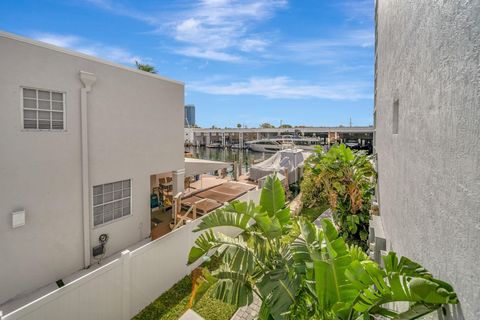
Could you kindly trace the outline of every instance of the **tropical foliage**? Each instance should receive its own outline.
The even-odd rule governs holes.
[[[137,69],[147,72],[156,74],[157,72],[154,66],[148,64],[140,63],[137,61],[135,61],[135,66],[136,64]]]
[[[348,246],[339,235],[332,222],[324,218],[321,229],[308,221],[299,221],[301,235],[293,244],[291,250],[294,257],[296,269],[302,276],[302,283],[295,304],[292,304],[288,317],[294,319],[370,319],[374,316],[380,316],[390,319],[416,319],[439,308],[444,304],[453,304],[458,303],[457,297],[452,287],[448,284],[435,278],[425,269],[417,263],[403,257],[399,259],[395,253],[391,252],[383,258],[385,268],[381,268],[376,262],[369,260],[367,255],[357,245]],[[402,302],[409,302],[409,307],[400,312],[388,308],[387,303]]]
[[[312,171],[312,167],[308,166],[305,166],[303,178],[300,184],[301,197],[302,203],[304,208],[312,208],[317,206],[321,206],[328,203],[321,188],[321,186],[316,180],[316,175],[314,175]],[[310,159],[308,157],[307,161]]]
[[[287,236],[292,227],[290,209],[285,206],[285,195],[280,180],[268,178],[264,186],[260,198],[260,206],[255,206],[254,202],[233,202],[223,209],[218,210],[204,217],[195,231],[208,230],[196,240],[195,245],[190,252],[188,262],[192,263],[217,248],[217,253],[222,259],[222,265],[211,274],[207,270],[200,280],[202,284],[197,291],[198,297],[210,286],[214,287],[214,296],[223,301],[240,306],[252,303],[254,291],[261,297],[265,308],[276,317],[281,317],[282,313],[287,312],[289,307],[294,301],[296,292],[301,282],[300,276],[294,271],[292,258],[288,243],[281,240]],[[219,226],[235,227],[243,231],[240,237],[232,238],[220,233],[215,234],[213,229]],[[278,294],[271,295],[272,291]]]
[[[322,149],[317,149],[315,153],[308,161],[306,179],[302,187],[307,189],[301,191],[307,201],[319,194],[318,199],[326,199],[332,209],[334,221],[338,227],[340,235],[350,244],[356,244],[366,250],[369,224],[369,213],[374,189],[376,174],[370,159],[362,152],[354,152],[342,144],[332,146],[328,152],[324,153]]]
[[[255,292],[262,300],[260,319],[368,319],[377,315],[398,319],[413,319],[433,311],[445,303],[457,303],[456,295],[451,286],[434,278],[421,266],[406,258],[398,259],[393,252],[384,258],[385,270],[369,259],[362,249],[354,245],[347,245],[330,220],[324,219],[320,228],[303,218],[293,219],[284,204],[285,200],[283,188],[278,178],[268,178],[262,192],[259,206],[252,203],[235,202],[206,216],[195,231],[205,231],[197,240],[189,255],[188,262],[193,263],[210,252],[221,258],[221,266],[211,273],[205,269],[202,276],[198,278],[195,298],[199,299],[207,289],[217,299],[238,306],[249,305]],[[387,308],[385,304],[399,301],[410,302],[410,309],[400,313]],[[236,227],[243,233],[234,239],[214,230],[218,227]],[[300,231],[299,237],[292,242],[286,241],[293,226]]]

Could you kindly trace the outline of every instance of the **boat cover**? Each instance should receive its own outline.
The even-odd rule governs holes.
[[[262,178],[276,172],[283,174],[287,171],[288,175],[288,181],[290,184],[296,182],[300,179],[305,159],[312,153],[308,152],[305,152],[301,149],[286,149],[276,153],[268,159],[251,167],[249,172],[251,180],[257,181]]]

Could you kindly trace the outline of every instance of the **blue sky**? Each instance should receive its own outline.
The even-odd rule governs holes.
[[[235,126],[239,123],[252,127],[266,121],[278,126],[281,122],[295,125],[348,125],[351,116],[353,125],[372,125],[373,99],[374,26],[373,17],[373,0],[250,0],[158,1],[72,0],[68,1],[2,0],[0,4],[0,29],[132,66],[135,60],[155,65],[160,75],[183,81],[186,85],[185,103],[195,103],[197,123],[201,126]]]

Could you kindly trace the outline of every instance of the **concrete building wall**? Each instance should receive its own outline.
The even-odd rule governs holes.
[[[68,53],[64,50],[45,45],[41,45],[5,34],[0,34],[0,107],[2,112],[0,126],[0,303],[21,294],[55,281],[83,267],[82,181],[81,160],[80,82],[79,71],[95,73],[97,80],[88,96],[88,115],[90,190],[90,220],[92,216],[91,199],[92,186],[127,179],[132,180],[132,214],[105,225],[90,229],[90,247],[96,246],[100,233],[108,233],[107,256],[148,237],[150,232],[150,211],[149,202],[151,174],[183,168],[183,84],[100,61],[86,56]],[[22,125],[22,86],[65,92],[66,130],[55,132],[26,131]],[[11,212],[22,208],[26,209],[26,225],[12,229]]]
[[[480,33],[480,1],[433,1],[377,0],[376,93],[375,105],[376,115],[376,149],[378,156],[380,210],[387,239],[387,249],[392,249],[421,263],[436,276],[451,283],[458,293],[465,318],[473,320],[480,319],[480,283],[478,259],[480,255]],[[398,100],[398,134],[394,133],[394,102]]]

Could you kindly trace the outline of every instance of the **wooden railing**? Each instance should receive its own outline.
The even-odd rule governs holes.
[[[188,221],[188,216],[191,212],[192,214],[192,220],[195,220],[197,217],[197,205],[202,202],[208,200],[206,199],[202,199],[192,204],[192,205],[182,216],[181,213],[182,206],[181,201],[182,194],[180,191],[174,198],[173,209],[173,213],[174,215],[173,220],[174,222],[172,230],[174,230],[178,228],[184,224],[184,222]]]

